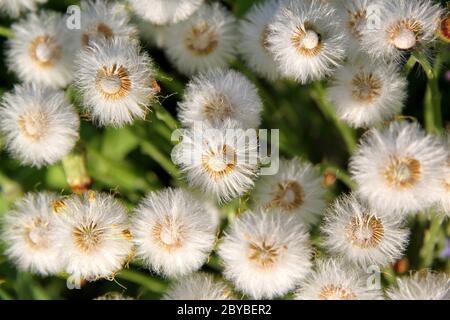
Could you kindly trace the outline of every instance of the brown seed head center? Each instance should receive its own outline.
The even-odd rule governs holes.
[[[323,46],[322,35],[316,32],[311,24],[307,23],[303,25],[298,27],[291,38],[291,40],[293,45],[296,49],[299,54],[305,57],[314,57],[320,54],[322,50]]]
[[[185,231],[183,226],[180,222],[173,218],[167,216],[161,221],[156,223],[152,228],[152,236],[158,246],[165,250],[170,252],[178,249],[182,247],[183,240],[185,236]]]
[[[29,139],[34,141],[38,141],[42,139],[47,133],[49,125],[49,119],[47,114],[43,112],[36,111],[34,112],[28,112],[18,118],[18,125],[21,132],[25,137]]]
[[[354,246],[364,249],[371,248],[376,248],[382,240],[384,236],[384,226],[381,219],[369,214],[365,214],[362,216],[353,217],[350,222],[347,229],[347,234],[348,238]]]
[[[96,248],[100,243],[104,234],[104,231],[98,227],[96,223],[92,221],[86,224],[83,224],[75,228],[73,232],[74,240],[77,247],[81,250],[85,252],[90,252]]]
[[[111,39],[114,37],[114,33],[112,29],[107,25],[104,23],[99,23],[96,25],[92,26],[84,33],[82,35],[81,39],[83,46],[87,46],[89,45],[91,40],[98,37],[102,37],[106,39]]]
[[[132,84],[127,70],[125,67],[114,64],[113,63],[112,67],[108,67],[104,66],[97,71],[96,80],[96,85],[97,89],[103,97],[107,100],[118,100],[123,98],[127,96],[131,91]]]
[[[281,208],[287,211],[294,210],[302,206],[305,200],[305,195],[303,187],[296,181],[285,181],[287,182],[277,184],[275,194],[270,203],[269,207],[274,207]]]
[[[393,187],[400,188],[410,188],[414,186],[420,179],[421,175],[421,165],[419,161],[413,158],[406,158],[390,157],[388,165],[384,171],[384,176],[388,184]]]
[[[48,35],[45,35],[36,37],[30,44],[29,47],[29,54],[31,58],[35,64],[42,68],[52,68],[59,59],[60,61],[62,49],[58,43],[55,38]]]
[[[218,46],[218,35],[214,28],[210,26],[207,22],[203,22],[192,27],[189,31],[185,39],[185,44],[188,50],[195,55],[200,56],[205,56],[211,54]]]
[[[356,297],[354,293],[350,290],[346,289],[339,285],[328,285],[323,287],[322,287],[319,294],[319,298],[322,300],[354,300]]]
[[[237,157],[236,153],[233,148],[226,145],[224,145],[217,150],[209,149],[202,157],[202,165],[205,170],[213,179],[217,180],[222,178],[228,175],[233,172],[237,164]]]
[[[356,74],[352,80],[351,85],[352,83],[352,94],[353,98],[361,102],[370,103],[381,95],[382,87],[382,83],[380,79],[376,75],[369,73],[359,72],[361,73]]]

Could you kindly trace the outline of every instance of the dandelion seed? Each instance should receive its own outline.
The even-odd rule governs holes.
[[[400,75],[397,66],[393,64],[383,64],[380,62],[375,62],[365,59],[360,59],[356,61],[351,61],[346,64],[337,71],[334,77],[334,82],[328,90],[328,94],[330,99],[336,107],[339,118],[356,128],[363,127],[369,127],[391,119],[400,112],[406,99],[407,85],[407,80]]]
[[[219,254],[225,265],[224,276],[234,283],[235,287],[254,299],[273,298],[285,294],[294,288],[310,269],[311,264],[310,260],[311,252],[308,243],[308,235],[301,225],[294,222],[293,218],[281,212],[271,212],[258,211],[254,213],[246,212],[233,222],[219,247]]]
[[[369,287],[369,274],[365,273],[360,269],[350,265],[339,259],[331,258],[317,261],[315,270],[303,282],[299,290],[296,292],[295,299],[300,300],[382,300],[382,294],[380,290]]]
[[[412,213],[429,208],[439,198],[441,187],[441,179],[444,175],[444,166],[447,159],[447,153],[445,149],[437,138],[427,134],[416,124],[410,124],[406,122],[395,122],[385,129],[372,129],[362,141],[356,154],[352,157],[350,165],[352,176],[358,184],[358,192],[361,197],[368,200],[369,204],[380,212],[391,212],[401,214]]]
[[[111,41],[102,41],[94,44],[80,53],[77,62],[77,71],[76,75],[77,85],[83,94],[84,100],[84,107],[98,124],[102,126],[110,125],[118,127],[130,123],[136,118],[144,118],[149,104],[156,94],[156,90],[153,86],[154,80],[154,73],[151,60],[146,53],[141,53],[137,41],[118,38]]]
[[[14,261],[20,269],[44,275],[53,274],[61,271],[63,267],[60,258],[58,249],[52,239],[52,233],[55,227],[55,221],[51,204],[56,199],[56,195],[48,193],[37,193],[35,194],[28,194],[22,199],[18,201],[14,210],[6,214],[4,221],[2,237],[7,246],[6,253],[10,259]]]
[[[396,286],[388,289],[387,294],[388,298],[392,300],[450,300],[450,288],[449,275],[445,274],[434,274],[425,270],[424,272],[418,272],[413,274],[408,277],[398,278]]]
[[[77,30],[78,36],[80,41],[79,44],[81,48],[86,48],[92,45],[93,42],[104,40],[112,40],[123,37],[126,38],[135,38],[137,33],[136,27],[130,24],[130,18],[127,12],[120,3],[115,3],[102,0],[87,0],[80,3],[81,8],[82,22],[81,29]]]
[[[75,195],[70,198],[63,200],[63,205],[57,213],[58,220],[54,235],[54,240],[60,248],[60,259],[65,262],[67,272],[73,276],[91,281],[101,278],[113,277],[114,273],[121,269],[130,256],[133,244],[128,225],[126,209],[116,200],[112,196],[91,191],[80,196]]]
[[[180,279],[169,287],[163,298],[165,300],[232,300],[230,289],[225,284],[220,281],[217,281],[210,275],[202,273],[194,274]]]
[[[72,81],[73,75],[72,67],[75,49],[70,35],[65,28],[63,18],[59,13],[42,11],[40,14],[30,14],[24,19],[12,25],[14,37],[8,40],[6,54],[8,67],[11,71],[15,72],[22,81],[29,82],[33,82],[37,84],[54,88],[62,88],[68,85]]]
[[[5,13],[10,16],[14,18],[17,18],[22,12],[29,11],[34,11],[36,10],[38,5],[42,4],[47,2],[47,0],[3,0],[1,1],[0,2],[0,12]]]
[[[145,265],[156,272],[169,277],[182,276],[199,269],[205,262],[214,245],[217,226],[214,222],[212,214],[197,200],[184,190],[178,189],[169,189],[149,194],[137,209],[132,222],[132,231],[134,235],[137,248],[136,256],[144,261]]]
[[[346,45],[346,39],[342,27],[342,23],[334,8],[324,1],[316,0],[307,0],[305,1],[287,1],[279,10],[269,28],[269,34],[267,38],[269,48],[274,56],[282,75],[293,78],[301,83],[305,83],[315,80],[319,80],[332,73],[345,57]]]
[[[237,122],[229,120],[221,126],[212,127],[208,126],[198,126],[182,132],[182,141],[176,146],[172,155],[173,160],[184,172],[190,185],[201,189],[204,193],[213,195],[224,203],[249,191],[253,186],[259,169],[258,152],[258,143],[256,134],[254,130],[242,130]]]
[[[369,28],[364,30],[362,34],[362,44],[364,49],[371,55],[376,58],[380,58],[388,60],[397,60],[401,59],[405,51],[417,50],[424,50],[435,39],[435,35],[439,25],[442,12],[440,5],[430,0],[386,0],[380,8],[379,16],[380,24],[379,28]]]
[[[269,32],[269,26],[280,6],[280,0],[268,0],[261,4],[255,4],[249,11],[240,23],[239,28],[241,36],[240,45],[240,51],[244,59],[248,66],[261,76],[271,81],[278,79],[280,77],[279,72],[272,53],[270,52],[268,40]]]
[[[4,136],[9,152],[24,164],[39,167],[55,163],[60,160],[71,151],[79,137],[79,118],[74,108],[69,102],[62,91],[26,84],[16,86],[13,92],[5,94],[0,109],[0,130]]]
[[[205,122],[211,124],[221,124],[228,119],[232,119],[240,123],[242,128],[257,128],[260,123],[260,115],[262,111],[262,103],[255,86],[246,78],[241,74],[235,71],[229,70],[213,70],[206,73],[194,77],[188,85],[184,95],[184,99],[179,105],[179,117],[182,124],[188,127],[192,127],[197,122]]]
[[[191,75],[199,72],[203,72],[213,68],[219,68],[226,67],[229,61],[234,58],[237,38],[235,27],[235,19],[231,13],[218,3],[204,5],[194,14],[187,20],[171,26],[167,29],[165,45],[165,51],[169,59],[176,68],[181,72],[187,75]]]
[[[384,266],[394,262],[401,257],[408,241],[408,231],[402,227],[402,220],[397,217],[385,212],[379,213],[357,198],[353,195],[338,198],[333,206],[326,216],[322,229],[325,238],[324,243],[326,247],[331,253],[342,256],[348,261],[360,266],[365,267],[372,265]]]
[[[293,216],[300,222],[308,224],[312,224],[316,223],[325,206],[325,189],[323,185],[321,175],[313,168],[311,164],[295,159],[289,160],[281,159],[278,174],[271,176],[264,176],[257,182],[253,196],[256,204],[267,209],[276,209]]]
[[[177,23],[185,20],[191,16],[196,11],[200,8],[204,1],[205,0],[129,0],[131,6],[135,13],[145,20],[157,25],[164,25]]]

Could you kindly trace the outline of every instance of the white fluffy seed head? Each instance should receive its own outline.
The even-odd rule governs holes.
[[[73,44],[71,36],[65,27],[64,21],[62,15],[58,13],[43,11],[39,14],[30,13],[27,17],[12,25],[12,29],[14,37],[8,40],[7,45],[6,57],[8,68],[19,76],[21,80],[27,82],[33,82],[37,84],[54,88],[62,88],[68,85],[72,81],[73,75],[73,61],[76,48]]]
[[[179,117],[182,124],[187,127],[192,127],[196,122],[212,124],[220,124],[229,119],[239,122],[242,128],[257,128],[261,121],[260,116],[263,106],[256,87],[244,75],[232,70],[223,70],[217,69],[200,74],[192,79],[188,85],[184,94],[183,101],[179,103]]]
[[[441,193],[442,179],[445,174],[445,164],[447,160],[447,152],[439,139],[426,133],[416,124],[411,124],[404,121],[392,123],[388,128],[372,129],[362,140],[356,154],[351,158],[350,169],[353,178],[358,184],[358,192],[361,197],[368,200],[369,204],[378,211],[398,213],[402,215],[415,212],[429,208],[437,201]]]
[[[364,30],[371,28],[378,28],[377,24],[379,20],[378,14],[379,8],[384,0],[335,0],[333,4],[341,18],[343,23],[345,33],[346,33],[348,41],[348,47],[347,54],[353,58],[358,57],[362,50],[362,39]]]
[[[404,51],[408,51],[417,49],[421,50],[426,49],[435,38],[435,35],[439,25],[442,12],[441,6],[433,0],[387,0],[379,3],[377,13],[377,26],[372,28],[367,28],[363,30],[361,38],[363,49],[374,57],[389,60],[398,60],[402,58]]]
[[[166,35],[165,48],[166,55],[175,67],[184,74],[189,75],[206,71],[212,68],[219,68],[226,67],[229,61],[234,58],[237,38],[236,25],[236,21],[232,14],[219,3],[215,3],[204,5],[194,14],[187,20],[168,27]]]
[[[388,289],[387,294],[388,298],[392,300],[450,300],[450,276],[444,273],[440,274],[437,274],[426,271],[421,271],[410,275],[409,277],[397,278],[397,282],[395,286]]]
[[[141,53],[139,45],[137,41],[124,38],[116,38],[111,41],[101,41],[94,43],[80,53],[77,60],[76,75],[77,85],[83,95],[85,109],[100,126],[109,125],[119,127],[132,122],[136,118],[144,118],[147,112],[149,104],[156,94],[152,61],[146,53]]]
[[[177,23],[185,20],[191,16],[194,12],[198,10],[205,0],[129,0],[131,7],[135,13],[143,19],[157,25],[164,25]]]
[[[0,11],[1,13],[5,13],[10,16],[14,18],[16,18],[22,13],[28,11],[34,11],[36,10],[38,5],[47,2],[47,0],[3,0],[1,1],[0,2]]]
[[[24,164],[39,167],[55,163],[60,160],[71,151],[79,137],[79,117],[76,111],[66,98],[64,92],[38,86],[25,84],[16,86],[13,92],[5,94],[0,109],[0,131],[5,138],[6,145],[10,153]]]
[[[269,0],[259,4],[253,5],[246,15],[241,21],[239,26],[240,36],[240,51],[247,65],[258,74],[270,81],[276,80],[280,77],[279,72],[272,53],[270,52],[268,40],[269,32],[269,26],[279,8],[280,4],[280,0]]]
[[[80,48],[85,48],[100,40],[111,40],[122,37],[129,38],[135,38],[137,33],[136,27],[130,24],[130,18],[127,11],[121,3],[113,1],[97,0],[83,0],[80,5],[81,9],[81,28],[73,30],[72,32],[76,32],[77,43]]]
[[[6,255],[17,264],[20,269],[42,275],[54,274],[62,270],[62,264],[59,256],[59,252],[52,239],[52,233],[55,227],[55,219],[52,207],[52,202],[56,200],[56,195],[48,193],[37,193],[35,194],[27,194],[23,199],[19,200],[14,209],[5,215],[3,227],[2,238],[6,245]]]
[[[397,65],[393,64],[385,64],[379,61],[375,61],[368,59],[356,59],[348,62],[338,70],[334,76],[334,80],[328,91],[328,95],[330,100],[336,108],[337,114],[339,118],[355,128],[366,127],[371,127],[391,119],[400,112],[406,99],[407,87],[407,80],[399,74]]]
[[[183,276],[199,269],[205,262],[213,247],[215,241],[217,224],[212,215],[203,204],[186,191],[179,189],[168,189],[149,194],[138,207],[132,219],[132,232],[135,238],[136,248],[136,256],[141,259],[150,269],[162,275],[169,277]]]
[[[255,205],[268,209],[280,210],[286,214],[293,216],[300,222],[309,225],[316,223],[323,211],[326,205],[325,198],[325,189],[323,183],[323,179],[311,164],[295,158],[291,160],[281,159],[278,174],[271,176],[263,176],[257,181],[253,195]]]
[[[281,212],[270,212],[259,211],[255,212],[246,212],[233,222],[219,246],[219,254],[225,265],[224,276],[232,282],[237,289],[255,299],[272,298],[284,295],[296,287],[309,271],[311,264],[310,260],[311,252],[308,242],[308,234],[300,224],[296,223],[293,218]]]
[[[381,300],[382,296],[381,289],[372,287],[371,278],[372,273],[367,273],[362,270],[351,265],[341,259],[335,258],[329,258],[316,261],[315,270],[307,276],[307,278],[301,283],[300,288],[296,293],[295,300]]]
[[[353,195],[338,198],[325,217],[325,219],[321,230],[324,236],[324,246],[332,253],[343,257],[349,262],[362,267],[368,267],[372,265],[385,266],[394,262],[401,257],[408,241],[408,231],[403,228],[403,220],[386,212],[376,211],[360,200]]]
[[[58,201],[53,205],[57,219],[53,240],[58,246],[60,250],[59,258],[65,263],[66,272],[76,279],[95,280],[101,278],[113,277],[115,272],[119,271],[131,256],[132,246],[132,236],[129,230],[127,212],[123,205],[109,195],[90,191],[81,196],[75,195],[69,198]]]
[[[170,286],[164,296],[162,300],[232,300],[231,291],[222,281],[215,280],[211,275],[204,273],[197,273],[181,278]]]
[[[239,124],[231,120],[226,120],[223,125],[212,126],[204,125],[196,125],[192,128],[180,131],[182,140],[174,149],[172,153],[172,159],[186,175],[190,185],[199,188],[205,193],[213,195],[223,202],[229,201],[249,191],[253,186],[259,169],[258,144],[258,138],[254,129],[241,129]]]
[[[335,9],[324,1],[317,0],[295,1],[290,0],[283,3],[269,27],[268,44],[282,75],[292,78],[302,83],[306,83],[310,81],[319,80],[332,73],[345,57],[346,39],[340,18]]]

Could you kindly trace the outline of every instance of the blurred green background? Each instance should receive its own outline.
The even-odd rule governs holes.
[[[88,171],[93,181],[92,189],[115,193],[131,210],[146,193],[167,186],[183,186],[184,182],[170,160],[171,143],[170,134],[176,126],[176,105],[183,93],[183,88],[188,80],[172,68],[161,51],[148,47],[143,44],[159,67],[158,81],[162,89],[160,103],[153,106],[154,110],[146,120],[121,129],[98,128],[86,120],[82,123],[80,148],[86,156]],[[280,129],[281,154],[287,157],[299,156],[318,165],[326,176],[332,180],[337,175],[337,181],[329,186],[328,197],[330,201],[351,187],[346,171],[349,156],[348,145],[339,133],[346,132],[351,136],[358,137],[364,132],[351,130],[341,123],[336,122],[323,93],[326,84],[319,83],[303,86],[287,80],[270,83],[257,77],[238,59],[230,66],[246,74],[258,87],[265,106],[262,127]],[[122,292],[128,296],[145,299],[159,298],[167,286],[168,282],[135,265],[117,274],[115,280],[103,280],[85,284],[81,290],[69,290],[64,277],[41,278],[27,273],[19,272],[7,260],[0,246],[0,299],[91,299],[111,291]],[[18,197],[27,192],[51,190],[61,194],[70,194],[70,188],[66,181],[63,164],[57,164],[40,170],[22,166],[4,151],[0,139],[0,216],[4,215]],[[450,234],[448,222],[436,231],[439,235],[432,247],[431,259],[424,259],[421,249],[426,241],[430,226],[429,220],[424,215],[408,222],[413,231],[407,257],[401,264],[385,270],[384,284],[392,283],[395,273],[403,273],[407,270],[425,267],[450,271],[449,257],[438,257],[445,244],[445,236]],[[409,98],[403,114],[424,124],[424,106],[427,102],[427,76],[417,63],[409,73]],[[450,49],[448,45],[440,44],[434,54],[438,62],[439,88],[442,95],[441,109],[445,125],[449,126],[450,114]],[[18,81],[14,74],[7,72],[4,58],[5,38],[0,38],[0,49],[2,56],[0,63],[0,95],[12,88]],[[242,16],[250,6],[259,1],[243,0],[222,1],[238,17]],[[234,202],[222,209],[224,217],[223,226],[227,224],[227,217],[231,217],[246,206],[244,198]],[[64,12],[68,5],[79,3],[75,1],[51,0],[43,7]],[[220,263],[214,254],[203,270],[220,275]],[[321,252],[316,228],[312,233],[318,256]],[[7,27],[13,22],[4,17],[0,19],[0,26]],[[78,100],[73,96],[75,105]]]

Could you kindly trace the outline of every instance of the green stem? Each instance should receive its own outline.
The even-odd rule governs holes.
[[[62,162],[67,181],[73,192],[78,193],[82,193],[86,191],[91,185],[92,181],[88,172],[86,160],[86,151],[81,147],[77,146],[74,150],[63,159]]]
[[[421,265],[422,268],[427,268],[431,267],[436,254],[435,249],[437,242],[438,244],[439,235],[441,231],[441,227],[443,222],[443,217],[439,216],[440,215],[436,215],[431,218],[429,229],[426,232],[424,240],[424,244],[421,250],[420,254],[422,262]]]
[[[140,141],[140,145],[143,152],[148,155],[160,165],[164,170],[170,174],[173,178],[178,179],[180,175],[179,174],[178,168],[174,165],[170,158],[168,157],[163,153],[156,147],[151,143],[148,141],[141,139]]]
[[[6,27],[0,26],[0,36],[7,38],[11,38],[13,37],[13,33],[11,29]]]
[[[182,95],[184,90],[184,86],[182,82],[177,81],[173,76],[171,76],[167,73],[161,69],[160,68],[156,70],[156,72],[155,77],[157,81],[161,83],[171,91],[180,95]]]
[[[325,91],[322,84],[319,82],[314,83],[314,90],[311,95],[326,118],[333,122],[340,133],[347,147],[348,153],[353,154],[356,149],[357,145],[355,131],[349,127],[337,118],[335,111],[333,107],[327,99]]]
[[[439,54],[436,59],[434,68],[429,62],[426,56],[421,53],[414,53],[413,56],[422,67],[426,75],[428,80],[424,106],[424,112],[425,126],[427,130],[432,133],[441,134],[443,131],[443,124],[441,107],[442,97],[439,88],[439,72],[441,61]]]
[[[417,60],[415,56],[413,55],[411,55],[406,63],[403,68],[403,70],[402,72],[405,77],[407,77],[411,72],[417,63]]]
[[[134,270],[128,269],[124,269],[116,274],[116,278],[131,282],[140,285],[153,292],[162,293],[166,290],[167,286],[164,282],[151,277],[145,274]]]
[[[0,289],[0,300],[13,300],[13,297],[7,292],[1,288]]]
[[[177,120],[159,103],[155,103],[153,106],[155,113],[157,119],[160,120],[166,124],[168,128],[172,130],[176,130],[179,126]]]

